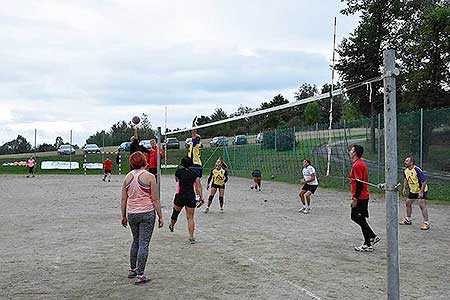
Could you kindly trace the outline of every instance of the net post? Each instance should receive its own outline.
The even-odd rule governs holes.
[[[157,156],[157,175],[158,181],[157,179],[158,192],[158,196],[160,199],[160,191],[161,173],[161,159],[160,155],[161,143],[161,127],[157,127],[157,149],[158,147]]]
[[[399,274],[399,248],[398,215],[398,193],[395,187],[398,181],[397,160],[397,129],[396,106],[395,51],[390,49],[383,51],[384,77],[383,75],[384,87],[384,102],[385,158],[385,172],[386,188],[385,192],[386,204],[387,238],[387,300],[397,300],[400,298],[399,293],[399,287],[400,283]]]
[[[381,115],[379,112],[378,117],[378,137],[377,156],[377,176],[378,182],[381,182]]]

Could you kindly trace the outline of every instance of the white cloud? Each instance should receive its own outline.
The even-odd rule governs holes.
[[[132,116],[141,112],[148,112],[154,127],[164,124],[164,105],[169,107],[169,127],[181,127],[189,125],[194,115],[210,115],[217,106],[231,113],[241,104],[255,107],[279,93],[290,99],[296,87],[304,82],[322,84],[328,80],[331,51],[332,16],[338,16],[338,41],[355,26],[356,19],[337,15],[342,3],[334,0],[320,1],[293,0],[273,1],[266,0],[230,1],[223,0],[121,1],[70,1],[46,0],[35,2],[19,0],[0,7],[0,54],[2,67],[0,71],[0,144],[12,139],[19,134],[32,139],[34,127],[40,129],[40,141],[53,142],[57,135],[66,136],[72,128],[76,143],[82,144],[88,136],[98,130],[107,129],[118,120],[128,120]]]

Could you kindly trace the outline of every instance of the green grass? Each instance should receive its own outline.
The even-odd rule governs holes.
[[[320,187],[349,191],[348,170],[350,166],[346,166],[342,173],[342,165],[331,164],[331,177],[322,176],[326,171],[326,158],[317,158],[311,155],[314,148],[327,142],[327,138],[303,140],[297,143],[295,149],[288,151],[278,151],[264,148],[261,144],[252,144],[214,148],[202,148],[202,158],[204,170],[204,176],[208,176],[209,172],[214,166],[215,162],[219,157],[224,158],[229,165],[230,175],[247,178],[251,178],[251,171],[257,168],[263,172],[263,180],[270,180],[295,184],[299,184],[301,178],[302,162],[304,158],[310,158],[319,175]],[[450,201],[450,181],[430,179],[430,199]],[[44,160],[54,160],[69,161],[69,156],[49,156],[45,157],[38,157],[37,174],[83,174],[83,169],[73,170],[40,170],[40,163]],[[167,164],[178,165],[187,152],[185,149],[172,149],[167,151]],[[27,174],[28,167],[0,167],[0,174]],[[130,170],[127,161],[129,156],[126,152],[122,158],[123,164],[122,174],[126,174]],[[102,162],[102,155],[88,155],[88,162]],[[369,181],[378,184],[378,177],[376,172],[371,172]],[[83,155],[73,155],[71,161],[78,161],[82,167]],[[174,174],[176,169],[162,169],[162,174]],[[102,174],[103,170],[88,170],[88,174]],[[111,157],[113,161],[113,174],[117,174],[117,167],[115,163],[115,157]],[[0,159],[0,165],[4,162],[11,162],[16,160],[8,158],[9,159]],[[369,190],[373,193],[382,193],[384,192],[370,187]]]

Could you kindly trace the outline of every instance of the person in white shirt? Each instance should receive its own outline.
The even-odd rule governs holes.
[[[303,171],[302,169],[303,177],[303,181],[302,179],[303,186],[299,194],[302,205],[298,212],[302,212],[307,215],[310,211],[311,195],[314,194],[318,186],[318,182],[316,173],[315,169],[311,164],[309,160],[305,159],[303,161]]]

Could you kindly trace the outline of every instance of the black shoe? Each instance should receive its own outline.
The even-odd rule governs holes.
[[[170,224],[169,223],[169,228],[170,232],[174,232],[174,225]]]

